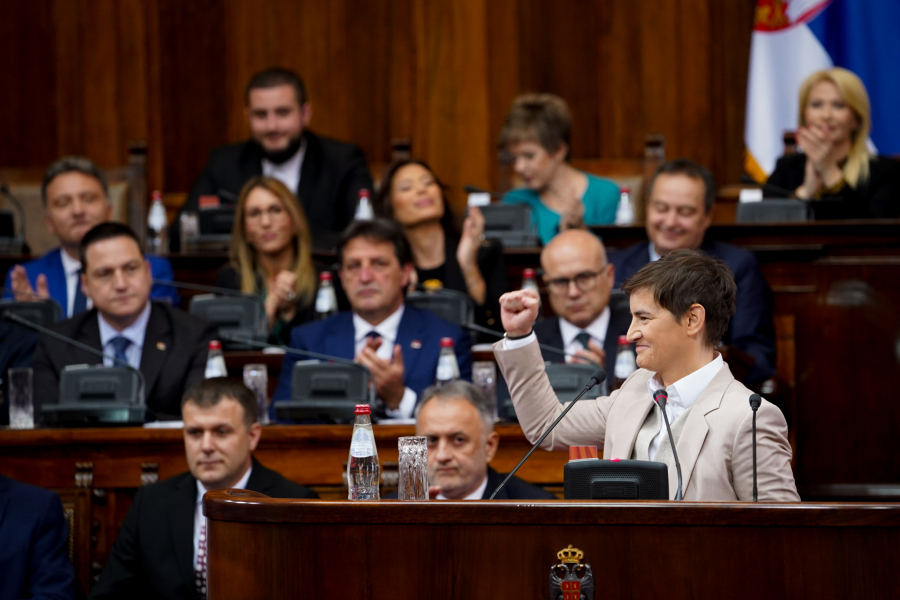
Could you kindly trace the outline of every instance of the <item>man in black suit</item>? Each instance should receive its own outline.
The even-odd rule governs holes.
[[[731,269],[737,285],[737,310],[721,343],[740,350],[739,364],[729,357],[735,376],[750,387],[775,375],[776,351],[772,318],[772,294],[754,255],[733,245],[705,238],[707,229],[711,226],[716,187],[710,171],[701,165],[685,159],[676,159],[660,165],[650,182],[647,204],[646,229],[649,240],[610,255],[610,260],[615,266],[617,288],[648,263],[677,249],[698,249],[725,262]]]
[[[611,378],[614,372],[619,337],[626,334],[632,320],[627,297],[621,294],[611,295],[616,269],[608,262],[604,246],[596,236],[584,230],[572,229],[557,235],[541,252],[541,263],[552,309],[556,316],[535,323],[534,330],[540,344],[565,350],[567,356],[545,349],[541,350],[544,360],[555,363],[577,361],[580,356],[603,366]]]
[[[288,480],[251,458],[263,431],[257,421],[256,395],[240,383],[224,378],[213,378],[202,381],[186,392],[182,406],[186,455],[190,471],[144,488],[139,491],[113,546],[108,563],[91,595],[91,599],[124,598],[198,600],[206,597],[206,520],[202,513],[202,496],[206,491],[232,488],[247,489],[278,498],[317,498],[312,490]]]
[[[251,140],[218,148],[212,151],[207,164],[190,193],[182,210],[197,211],[200,196],[218,196],[220,203],[235,204],[243,184],[253,176],[266,175],[279,179],[299,198],[310,224],[310,231],[319,232],[341,232],[354,217],[360,190],[372,191],[373,185],[363,153],[359,147],[316,135],[307,129],[311,120],[312,110],[304,84],[297,74],[287,69],[273,68],[258,73],[251,78],[245,93],[245,112],[251,132]],[[174,250],[180,243],[180,226],[177,218],[172,225],[170,239]]]
[[[80,257],[83,268],[81,278],[83,291],[93,302],[93,308],[53,327],[56,332],[124,361],[139,369],[144,374],[146,404],[158,419],[178,415],[181,397],[185,389],[203,377],[208,353],[208,344],[216,335],[214,327],[164,303],[150,302],[151,272],[134,231],[121,223],[105,222],[85,233],[80,246]],[[33,359],[35,416],[40,421],[40,405],[57,403],[60,374],[67,365],[99,363],[98,356],[42,334]],[[114,364],[112,357],[104,361],[109,367]]]
[[[442,386],[429,388],[423,394],[424,401],[417,406],[416,435],[427,437],[430,496],[439,499],[488,499],[505,477],[488,466],[499,446],[499,436],[494,429],[495,412],[493,403],[473,384],[460,380]],[[555,495],[513,476],[495,499],[554,499]]]

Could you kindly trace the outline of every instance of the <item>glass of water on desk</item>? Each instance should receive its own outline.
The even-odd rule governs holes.
[[[257,400],[258,420],[261,425],[266,425],[270,423],[268,405],[268,383],[267,368],[265,364],[249,364],[244,366],[243,373],[243,381],[245,385],[256,394]]]
[[[8,370],[9,409],[10,427],[14,429],[34,429],[33,399],[33,373],[31,368],[13,368]]]

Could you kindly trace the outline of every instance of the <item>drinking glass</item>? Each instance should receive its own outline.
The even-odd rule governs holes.
[[[493,416],[495,422],[499,420],[497,401],[496,383],[497,379],[496,364],[492,361],[474,361],[472,369],[472,383],[483,392],[493,407]]]
[[[10,428],[15,429],[34,429],[33,403],[33,373],[31,368],[10,368],[8,372],[9,406]]]
[[[193,211],[186,211],[181,213],[180,218],[181,253],[183,253],[194,250],[200,237],[199,226],[199,220],[198,213]]]
[[[257,400],[258,420],[261,425],[265,425],[270,424],[268,408],[268,379],[267,368],[265,364],[249,364],[244,366],[243,371],[243,381],[245,385],[256,394]]]
[[[400,500],[428,500],[427,451],[427,439],[423,436],[409,436],[398,438],[399,462],[399,483],[398,496]]]

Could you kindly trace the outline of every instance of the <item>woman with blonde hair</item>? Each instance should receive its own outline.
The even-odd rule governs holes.
[[[271,177],[259,176],[250,179],[241,190],[236,210],[230,247],[230,264],[219,272],[217,286],[262,296],[270,333],[269,342],[286,344],[289,339],[290,329],[313,318],[315,297],[317,289],[317,272],[312,259],[312,243],[305,213],[296,198],[282,182]]]
[[[831,199],[835,201],[812,204],[816,218],[844,218],[899,217],[900,210],[900,163],[889,158],[879,158],[869,151],[868,140],[871,127],[870,104],[866,89],[860,78],[848,70],[838,67],[813,73],[801,85],[799,96],[799,124],[797,140],[802,152],[781,157],[766,184],[766,196],[791,196],[808,201]]]

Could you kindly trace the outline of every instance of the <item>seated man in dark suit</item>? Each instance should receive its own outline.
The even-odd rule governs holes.
[[[44,175],[42,186],[42,197],[45,221],[49,229],[60,242],[60,247],[52,250],[40,258],[13,267],[8,273],[4,287],[4,297],[25,301],[50,297],[59,302],[66,318],[88,309],[88,300],[82,292],[80,285],[81,265],[79,255],[79,245],[86,232],[100,223],[111,220],[112,208],[109,202],[107,180],[102,171],[87,158],[68,156],[50,165]],[[171,265],[166,258],[147,255],[153,279],[169,281],[174,278]],[[178,304],[179,296],[173,286],[154,285],[150,297]]]
[[[610,260],[615,266],[617,288],[647,263],[678,249],[698,249],[725,262],[731,269],[737,285],[737,309],[722,340],[723,344],[737,348],[748,356],[753,366],[740,380],[751,387],[775,375],[776,351],[772,318],[772,295],[755,257],[752,253],[723,242],[703,239],[711,223],[716,189],[711,173],[705,167],[684,159],[676,159],[663,164],[657,170],[650,182],[647,205],[646,229],[649,240],[610,255]]]
[[[376,407],[376,413],[391,418],[411,418],[420,392],[434,383],[442,338],[452,338],[461,378],[470,380],[472,361],[470,336],[459,327],[440,318],[428,311],[405,305],[404,296],[413,266],[410,246],[399,226],[391,220],[376,219],[371,221],[355,221],[344,233],[338,248],[339,276],[353,310],[298,327],[291,332],[291,347],[353,360],[368,367],[374,376],[378,398],[384,406]],[[282,367],[278,386],[273,399],[290,399],[293,367],[298,358],[288,353]]]
[[[202,512],[202,497],[206,491],[231,488],[252,490],[277,498],[317,498],[314,492],[266,468],[251,456],[263,433],[257,419],[256,395],[241,383],[224,378],[205,379],[187,391],[182,404],[186,456],[190,471],[141,489],[128,513],[113,547],[107,564],[91,594],[92,599],[142,598],[195,600],[206,597],[206,520]]]
[[[17,600],[23,598],[58,599],[75,599],[74,570],[68,555],[68,527],[60,500],[56,493],[15,481],[0,474],[0,563],[0,600]]]
[[[544,349],[540,350],[546,362],[571,362],[580,356],[601,365],[611,377],[614,371],[619,336],[626,335],[631,319],[627,299],[621,296],[616,304],[610,302],[615,273],[613,265],[608,262],[603,244],[595,235],[581,229],[571,229],[557,235],[541,252],[541,263],[552,309],[556,316],[535,323],[535,330],[539,343],[565,350],[566,356]]]
[[[159,418],[178,414],[180,398],[186,388],[203,377],[208,353],[208,343],[217,336],[214,327],[164,303],[150,302],[151,273],[137,237],[131,229],[121,223],[105,222],[88,231],[81,241],[80,256],[84,271],[81,277],[84,292],[93,302],[95,308],[55,325],[54,331],[129,363],[142,372],[145,379],[146,406]],[[58,402],[60,373],[67,365],[99,363],[97,356],[42,334],[33,359],[35,419],[40,420],[40,405]],[[112,357],[104,362],[113,367]]]
[[[474,384],[462,381],[456,381],[439,387],[430,387],[423,394],[424,400],[417,406],[416,435],[427,437],[429,489],[431,498],[460,500],[465,499],[489,499],[504,477],[489,466],[498,448],[500,436],[494,430],[495,406]],[[513,476],[494,499],[556,499],[553,494]],[[387,498],[398,496],[391,494]]]
[[[280,180],[299,198],[309,221],[311,232],[341,232],[354,217],[360,189],[372,191],[373,185],[363,153],[359,147],[316,135],[307,129],[311,120],[312,110],[304,83],[296,73],[286,69],[274,68],[255,74],[247,85],[245,96],[245,112],[251,132],[251,140],[213,150],[206,166],[191,190],[182,210],[197,211],[200,196],[219,196],[221,202],[234,204],[245,182],[254,176],[267,175]],[[179,242],[179,219],[173,222],[171,238],[174,250]]]

